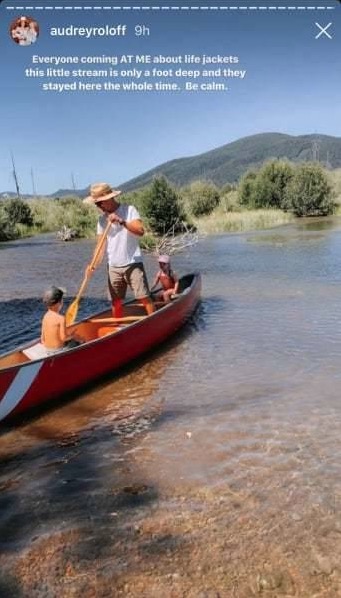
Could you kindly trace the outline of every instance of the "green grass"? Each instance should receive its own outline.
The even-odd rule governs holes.
[[[208,216],[197,219],[194,222],[200,234],[215,234],[229,232],[239,232],[260,229],[266,229],[280,226],[297,220],[293,215],[276,209],[270,209],[248,210],[237,212],[226,212],[220,207]]]
[[[82,201],[77,198],[63,198],[59,200],[43,199],[30,200],[29,204],[33,215],[35,229],[41,232],[55,232],[59,230],[64,226],[75,230],[80,237],[94,236],[96,232],[97,210],[90,206],[85,205]]]

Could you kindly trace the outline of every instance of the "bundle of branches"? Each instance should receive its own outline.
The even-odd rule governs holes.
[[[78,235],[77,236],[77,231],[65,225],[63,225],[59,231],[57,233],[57,238],[63,241],[69,241],[75,239]]]
[[[155,245],[152,249],[152,253],[156,255],[166,254],[169,255],[173,255],[180,252],[189,247],[197,243],[199,239],[199,233],[192,228],[190,228],[183,222],[181,223],[182,233],[176,235],[175,231],[179,229],[179,223],[177,220],[172,226],[162,237],[158,238]]]

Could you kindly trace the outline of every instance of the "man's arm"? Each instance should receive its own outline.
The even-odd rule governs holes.
[[[122,221],[121,225],[125,227],[131,233],[139,236],[143,236],[145,232],[143,224],[144,223],[140,220],[133,220],[128,222],[123,220]]]
[[[145,231],[143,223],[141,219],[136,219],[128,221],[123,219],[115,213],[113,213],[108,216],[109,220],[114,223],[117,223],[127,229],[129,232],[138,236],[143,236]]]

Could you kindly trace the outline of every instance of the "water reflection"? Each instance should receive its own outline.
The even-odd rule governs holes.
[[[303,218],[299,220],[295,226],[299,231],[325,231],[340,230],[341,226],[341,217],[331,216],[326,217],[308,218]]]
[[[248,242],[253,243],[265,243],[280,247],[287,244],[298,243],[301,245],[304,243],[317,243],[321,241],[323,242],[325,238],[323,234],[317,232],[304,235],[304,239],[302,239],[302,235],[296,232],[292,232],[291,234],[283,234],[261,235],[253,236],[248,238]]]

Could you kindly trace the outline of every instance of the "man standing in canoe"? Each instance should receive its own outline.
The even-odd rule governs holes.
[[[113,317],[123,317],[122,301],[125,297],[128,285],[132,290],[136,299],[140,300],[146,309],[147,314],[152,314],[155,308],[151,298],[147,279],[142,259],[142,255],[138,238],[144,235],[144,226],[137,209],[131,205],[120,203],[117,199],[121,194],[121,190],[116,190],[106,183],[96,183],[90,186],[90,195],[83,201],[97,206],[102,212],[97,225],[97,234],[101,235],[105,231],[108,221],[112,222],[107,237],[108,273],[108,284],[112,301]],[[101,263],[105,250],[105,245],[92,266],[93,270]]]

